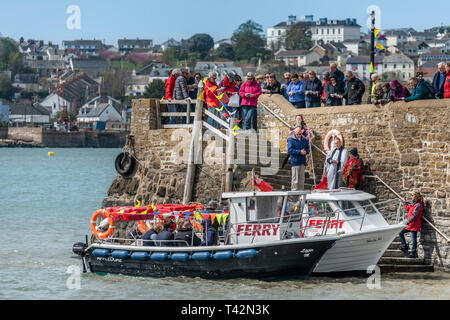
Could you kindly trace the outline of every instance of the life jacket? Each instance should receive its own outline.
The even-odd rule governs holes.
[[[405,208],[408,210],[408,216],[407,218],[408,220],[412,218],[416,209],[418,205],[420,205],[416,218],[411,222],[408,225],[405,229],[411,231],[420,231],[421,229],[421,219],[424,206],[424,203],[421,201],[417,202],[413,202],[413,204],[405,204]]]

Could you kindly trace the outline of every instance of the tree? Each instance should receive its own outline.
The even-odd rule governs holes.
[[[287,50],[298,49],[309,49],[313,46],[313,42],[311,39],[311,35],[309,31],[307,26],[301,22],[300,22],[290,25],[286,32],[285,46]]]
[[[162,59],[165,64],[169,65],[174,66],[177,61],[178,61],[179,55],[179,54],[176,47],[169,47],[163,52],[163,56]]]
[[[126,86],[129,81],[131,74],[129,70],[125,69],[121,70],[104,71],[102,74],[103,80],[103,88],[108,95],[116,99],[119,99],[125,95]]]
[[[159,99],[164,96],[165,92],[165,82],[160,79],[155,79],[145,87],[145,92],[143,93],[143,97],[146,98],[152,98]]]
[[[233,50],[235,54],[235,58],[239,60],[245,60],[249,61],[251,58],[260,57],[266,59],[270,56],[270,52],[265,48],[265,41],[262,35],[263,30],[262,26],[250,20],[240,25],[237,30],[233,32],[231,39]]]
[[[220,58],[224,59],[233,60],[235,59],[235,54],[232,45],[227,43],[223,43],[216,49],[215,49],[212,55],[215,59]]]
[[[11,54],[19,53],[19,51],[17,45],[14,40],[13,40],[9,38],[1,38],[0,41],[0,68],[2,65],[5,70],[9,64],[9,61]]]
[[[214,45],[214,41],[212,37],[208,34],[195,34],[187,40],[187,44],[186,46],[189,53],[199,53],[202,59],[206,56],[208,52],[212,49]]]
[[[14,89],[12,86],[11,80],[6,76],[2,75],[0,77],[0,98],[7,99],[5,100],[10,100],[14,95],[15,90]]]

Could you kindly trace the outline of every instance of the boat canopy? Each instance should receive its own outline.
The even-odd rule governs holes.
[[[306,200],[323,201],[361,201],[370,200],[376,198],[376,196],[362,191],[351,189],[337,189],[335,190],[316,190],[306,196]]]

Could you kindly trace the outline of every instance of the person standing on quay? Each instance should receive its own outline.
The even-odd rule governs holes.
[[[290,156],[291,160],[292,179],[291,180],[291,190],[304,190],[304,184],[305,178],[304,174],[306,163],[306,155],[310,153],[309,146],[309,141],[302,136],[303,130],[300,128],[296,128],[294,132],[295,136],[290,138],[288,141],[288,152]]]
[[[412,202],[404,203],[405,210],[408,210],[408,216],[405,222],[408,225],[399,233],[401,244],[400,250],[405,252],[409,249],[404,236],[405,233],[411,232],[411,236],[412,246],[409,258],[417,258],[417,251],[416,253],[417,245],[417,234],[421,229],[421,219],[424,206],[423,197],[419,191],[416,190],[411,192]]]
[[[174,98],[175,81],[181,74],[181,73],[180,69],[173,69],[170,76],[169,77],[165,82],[165,99],[169,101],[173,100]],[[175,104],[169,104],[168,106],[169,112],[177,112],[177,105]],[[175,117],[171,116],[170,118],[169,116],[169,124],[175,124]]]
[[[308,72],[309,77],[305,82],[305,91],[306,99],[305,97],[306,104],[306,108],[310,108],[319,107],[321,106],[321,98],[323,91],[323,89],[321,81],[316,77],[316,73],[312,70]]]
[[[299,79],[299,75],[297,74],[292,74],[291,79],[291,81],[287,89],[287,92],[289,97],[289,101],[293,104],[295,108],[305,108],[305,89],[304,82]]]
[[[243,130],[249,130],[253,121],[252,127],[257,132],[257,107],[258,97],[262,94],[262,90],[260,85],[255,79],[254,74],[249,72],[247,75],[247,81],[242,84],[240,88],[239,93],[242,98],[241,104],[243,109],[244,125]]]

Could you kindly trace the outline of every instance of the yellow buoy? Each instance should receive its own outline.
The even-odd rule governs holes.
[[[54,154],[54,152],[48,152],[48,156],[53,156]]]

